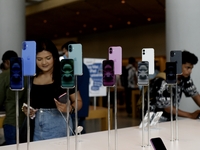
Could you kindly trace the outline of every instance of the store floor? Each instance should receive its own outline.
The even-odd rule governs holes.
[[[118,105],[117,112],[117,128],[122,128],[134,126],[138,126],[140,123],[140,119],[138,118],[132,118],[130,115],[129,117],[125,109],[125,105]],[[86,132],[89,133],[94,132],[101,131],[101,120],[99,119],[95,119],[91,120],[86,120]],[[113,129],[115,128],[114,121],[114,111],[113,114]]]

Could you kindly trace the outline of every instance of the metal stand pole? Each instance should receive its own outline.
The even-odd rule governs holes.
[[[149,86],[148,87],[148,93],[147,91],[148,95],[148,146],[150,146],[150,142],[149,144],[150,140],[150,99]]]
[[[18,104],[19,100],[19,95],[18,91],[15,92],[16,104],[16,134],[17,132],[16,136],[17,150],[19,149],[19,102]]]
[[[94,110],[96,110],[96,97],[94,97]]]
[[[30,83],[30,76],[28,76],[28,83],[27,81],[28,85],[28,88],[27,93],[28,91],[27,96],[28,96],[27,103],[28,107],[27,118],[27,150],[29,150],[30,140],[30,122],[29,118],[30,110],[30,88],[31,90]]]
[[[108,87],[108,150],[110,150],[110,87]]]
[[[67,94],[68,92],[67,97],[67,119],[66,117],[67,123],[67,150],[70,150],[70,139],[69,132],[70,134],[69,123],[69,112],[70,106],[71,102],[70,104],[69,93],[69,89],[67,89]]]
[[[117,127],[117,80],[116,80],[114,93],[115,97],[114,95],[115,99],[114,103],[115,101],[114,105],[115,103],[115,150],[119,149],[118,148],[118,144],[117,146],[118,140]]]
[[[171,107],[170,111],[171,115],[171,141],[175,140],[174,139],[174,134],[173,121],[173,103],[172,90],[172,85],[170,85],[170,89],[171,101]]]
[[[142,86],[142,147],[146,147],[144,145],[144,86]]]
[[[178,97],[177,92],[177,82],[176,84],[176,93],[175,97],[176,107],[176,122],[175,120],[176,128],[175,126],[176,132],[176,136],[175,140],[179,141],[177,140],[179,140],[178,133],[178,100],[177,95]]]
[[[77,146],[78,142],[78,135],[77,137],[78,133],[77,131],[78,131],[77,127],[78,129],[78,110],[77,112],[78,108],[77,93],[77,76],[75,76],[75,131],[76,129],[75,136],[75,150],[79,149],[78,148],[78,144]]]

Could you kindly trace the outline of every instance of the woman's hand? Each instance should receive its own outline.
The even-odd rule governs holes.
[[[29,116],[32,120],[35,116],[35,112],[36,114],[37,109],[30,108],[30,112]],[[28,114],[28,110],[27,106],[24,106],[23,104],[22,109],[23,113],[24,112],[27,117]]]
[[[67,104],[62,103],[57,100],[54,98],[55,103],[58,110],[62,112],[67,112]]]

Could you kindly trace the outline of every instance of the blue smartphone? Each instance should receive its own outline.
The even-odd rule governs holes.
[[[116,82],[114,71],[114,61],[112,60],[104,60],[103,63],[103,85],[106,86],[111,87],[115,85],[115,80]]]
[[[18,57],[12,57],[10,60],[10,89],[13,90],[17,91],[18,90],[22,90],[24,89],[23,70],[23,62],[22,58]]]
[[[70,44],[68,47],[69,58],[74,60],[74,75],[81,75],[83,74],[82,67],[83,69],[82,54],[82,45],[80,44]]]
[[[74,79],[74,60],[72,59],[62,59],[60,64],[61,66],[61,86],[63,89],[74,88],[75,84]]]
[[[34,41],[26,41],[22,42],[22,56],[23,60],[24,72],[24,76],[34,76],[36,73],[36,42]]]
[[[110,48],[109,46],[108,52],[109,60],[113,60],[114,62],[114,71],[115,75],[121,75],[122,73],[122,48],[119,46],[111,46]]]

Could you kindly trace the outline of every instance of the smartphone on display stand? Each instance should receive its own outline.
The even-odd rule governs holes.
[[[22,52],[23,64],[24,70],[23,68],[24,73],[24,76],[34,76],[36,73],[36,42],[34,41],[26,41],[22,42]]]
[[[176,62],[176,73],[178,74],[182,74],[182,51],[174,50],[172,51],[170,51],[170,62]]]
[[[149,62],[147,61],[140,61],[142,62],[138,62],[138,85],[148,85],[149,83],[149,72],[148,74],[149,68],[148,70],[149,66]]]
[[[64,89],[70,88],[74,88],[75,84],[74,79],[74,59],[62,59],[60,63],[61,67],[60,69],[61,71],[61,87]]]
[[[111,87],[115,85],[115,81],[114,66],[114,61],[112,60],[104,60],[103,63],[103,85],[106,86]]]
[[[119,46],[111,46],[110,48],[109,46],[108,52],[109,60],[113,60],[114,62],[114,74],[117,75],[121,75],[122,73],[122,48]]]
[[[23,90],[24,88],[24,82],[23,78],[24,80],[23,71],[23,62],[22,58],[18,57],[12,57],[10,60],[10,89],[13,90]]]
[[[155,59],[154,49],[152,48],[143,48],[142,51],[142,61],[148,61],[149,63],[149,74],[153,75],[154,73],[155,67],[154,63]]]
[[[161,138],[159,137],[155,137],[157,138],[151,138],[150,141],[154,150],[167,150]]]
[[[177,67],[176,62],[166,62],[166,82],[169,84],[175,84],[177,82],[176,77],[176,65]]]
[[[74,60],[74,75],[82,75],[83,73],[82,68],[83,68],[82,64],[83,66],[82,61],[82,45],[80,44],[70,44],[68,47],[69,58]]]

